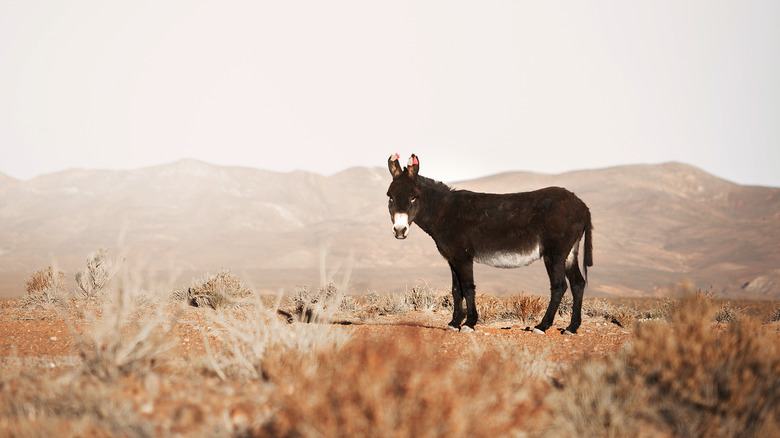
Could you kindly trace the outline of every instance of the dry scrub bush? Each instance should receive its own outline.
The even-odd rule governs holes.
[[[142,288],[129,286],[129,281],[126,281],[115,290],[106,295],[100,316],[91,315],[95,322],[82,334],[74,328],[71,329],[76,340],[77,351],[82,360],[81,372],[105,380],[113,380],[131,373],[136,376],[142,376],[163,365],[170,359],[167,354],[171,347],[171,332],[175,324],[175,317],[166,316],[165,311],[159,304],[152,309],[138,307],[139,302],[149,304],[149,302],[138,298],[148,294]],[[146,315],[146,319],[137,319],[142,315]],[[154,315],[149,317],[150,309]]]
[[[544,300],[541,296],[530,296],[522,292],[518,295],[512,294],[509,298],[507,304],[508,309],[518,318],[524,323],[529,321],[538,319],[546,307]]]
[[[368,318],[378,315],[397,315],[412,311],[419,311],[434,312],[446,307],[447,296],[438,294],[426,284],[419,284],[414,286],[403,294],[388,293],[384,294],[373,292],[366,294],[363,298],[365,305],[360,309],[360,313]]]
[[[375,315],[396,315],[405,313],[411,310],[411,309],[405,295],[391,293],[381,294],[374,292],[364,295],[365,302],[367,303],[365,312],[370,316]]]
[[[666,297],[649,309],[638,312],[637,318],[646,319],[667,319],[674,311],[677,305],[678,298]]]
[[[572,315],[573,305],[573,299],[571,293],[564,293],[560,304],[557,312],[559,316],[564,317]]]
[[[192,306],[199,307],[210,307],[214,309],[225,307],[233,303],[238,299],[245,298],[251,295],[251,291],[249,291],[239,279],[228,270],[223,270],[214,275],[208,274],[202,279],[193,281],[192,287],[188,287],[187,298]]]
[[[285,319],[279,317],[275,309],[266,308],[259,297],[255,296],[251,303],[234,310],[230,315],[220,314],[215,315],[215,322],[224,328],[224,335],[215,350],[203,334],[208,356],[206,367],[223,379],[231,377],[241,377],[260,378],[267,377],[269,361],[280,362],[280,357],[285,357],[284,363],[298,364],[308,362],[312,364],[317,354],[322,351],[336,350],[349,339],[349,333],[336,326],[328,324],[306,324],[298,323],[288,324]]]
[[[775,322],[780,321],[780,305],[776,305],[773,310],[771,314],[767,317],[767,322]]]
[[[719,323],[729,323],[734,322],[741,317],[743,313],[743,309],[739,307],[733,306],[727,301],[720,307],[715,316],[716,321]]]
[[[19,304],[24,307],[41,305],[42,306],[49,306],[62,303],[63,299],[63,294],[66,287],[66,277],[65,272],[50,266],[33,273],[26,281],[26,294]]]
[[[582,313],[591,317],[601,317],[611,321],[616,308],[604,298],[594,298],[592,299],[584,298],[582,308]]]
[[[780,350],[775,339],[754,320],[739,318],[731,324],[716,324],[715,317],[718,310],[709,295],[698,293],[678,301],[668,321],[652,321],[637,325],[635,329],[636,340],[617,358],[605,362],[593,361],[571,367],[564,379],[563,387],[551,393],[544,404],[548,406],[539,436],[635,436],[640,432],[646,436],[780,436]]]
[[[89,299],[94,299],[107,284],[116,273],[119,267],[119,261],[113,262],[107,258],[107,254],[108,250],[101,248],[96,252],[92,252],[88,254],[85,268],[76,274],[75,279],[83,297]]]
[[[404,298],[410,309],[418,311],[436,311],[441,307],[442,299],[435,291],[426,284],[418,284],[407,291]]]
[[[546,364],[540,366],[534,357],[511,346],[504,349],[485,350],[475,346],[469,359],[461,364],[434,359],[419,347],[425,342],[411,332],[402,332],[397,339],[380,342],[373,340],[355,340],[339,351],[331,350],[318,355],[316,372],[280,367],[280,373],[271,373],[270,378],[279,384],[280,390],[273,395],[272,400],[279,410],[263,431],[266,435],[285,437],[312,436],[432,437],[441,436],[465,436],[488,437],[517,435],[523,430],[525,421],[539,403],[533,387],[528,381],[539,377],[540,368],[546,370]]]
[[[508,309],[505,301],[495,296],[482,294],[478,294],[475,298],[476,307],[478,314],[478,323],[485,324],[494,322],[510,320],[515,318],[514,312]]]
[[[629,307],[621,305],[614,310],[610,321],[616,324],[623,328],[631,328],[636,320],[636,311]]]
[[[291,299],[293,310],[293,314],[298,317],[298,321],[309,322],[331,322],[339,312],[355,312],[358,306],[357,301],[352,297],[344,293],[342,288],[330,282],[327,286],[322,287],[315,291],[311,291],[305,287],[297,289]]]

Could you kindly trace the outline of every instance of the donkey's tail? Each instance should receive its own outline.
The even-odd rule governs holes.
[[[593,228],[591,220],[591,215],[589,209],[587,212],[585,229],[584,232],[584,259],[583,261],[585,277],[587,281],[587,267],[593,266],[592,247],[592,232]]]

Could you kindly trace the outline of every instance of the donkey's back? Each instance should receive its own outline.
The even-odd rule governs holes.
[[[590,222],[588,207],[573,193],[561,187],[549,187],[535,191],[504,194],[479,193],[463,190],[451,191],[451,199],[440,212],[443,218],[448,216],[450,224],[441,237],[449,252],[464,251],[472,255],[475,262],[505,268],[524,266],[542,257],[546,254],[568,256],[574,244],[579,242]]]

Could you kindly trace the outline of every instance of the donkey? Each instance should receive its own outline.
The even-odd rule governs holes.
[[[575,335],[581,323],[581,309],[588,267],[592,265],[592,226],[589,208],[576,195],[560,187],[549,187],[537,191],[505,194],[478,193],[465,190],[454,190],[442,183],[419,175],[419,158],[412,154],[406,168],[400,166],[398,153],[388,159],[388,166],[393,179],[388,190],[388,206],[396,239],[406,239],[413,222],[432,237],[441,255],[447,260],[452,273],[453,316],[448,325],[449,330],[472,332],[479,316],[475,304],[474,262],[501,268],[514,268],[526,265],[543,258],[551,285],[551,299],[542,321],[534,329],[534,333],[544,334],[551,326],[569,281],[573,298],[573,310],[570,324],[562,333]],[[584,235],[584,277],[578,266],[579,244]],[[462,311],[464,298],[466,302],[466,312]]]

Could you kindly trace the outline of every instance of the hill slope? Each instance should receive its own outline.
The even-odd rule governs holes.
[[[55,263],[68,272],[71,288],[76,270],[83,266],[86,254],[101,247],[111,248],[111,255],[127,255],[129,266],[167,278],[175,271],[181,286],[206,272],[229,267],[257,289],[274,291],[319,283],[322,250],[326,250],[325,270],[354,261],[349,285],[355,290],[401,290],[421,280],[447,290],[450,272],[428,236],[413,225],[409,239],[396,242],[391,233],[385,194],[390,178],[385,168],[353,168],[329,177],[302,172],[284,174],[245,168],[219,167],[195,161],[186,161],[134,171],[68,171],[5,185],[0,194],[0,218],[4,231],[0,236],[0,295],[21,295],[25,277],[37,269]],[[578,194],[590,206],[594,220],[594,266],[590,271],[589,294],[634,295],[658,294],[665,287],[684,278],[733,296],[763,296],[780,298],[780,189],[740,186],[718,179],[690,166],[670,163],[650,166],[641,165],[549,175],[510,173],[452,184],[456,188],[494,192],[526,191],[551,185],[564,186]],[[548,286],[542,262],[519,270],[477,269],[477,288],[484,292],[547,292]]]

